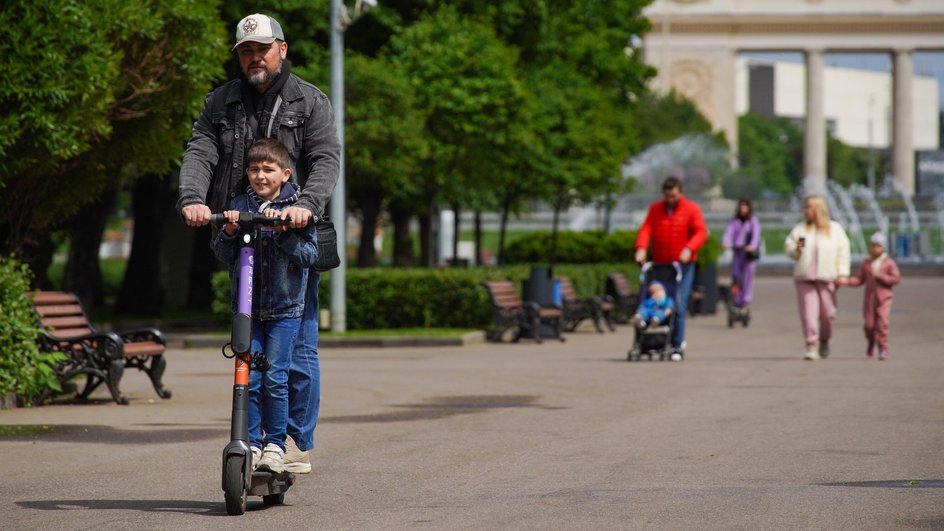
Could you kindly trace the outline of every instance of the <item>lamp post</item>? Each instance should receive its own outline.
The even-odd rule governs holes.
[[[867,178],[867,186],[872,193],[875,193],[874,151],[873,140],[873,110],[875,102],[875,93],[869,95],[868,122],[868,155]]]
[[[331,35],[330,43],[331,89],[331,97],[336,127],[340,143],[339,172],[338,180],[331,199],[330,216],[334,223],[337,233],[340,261],[339,266],[331,272],[330,287],[331,299],[330,303],[331,327],[332,332],[346,332],[346,202],[344,112],[344,51],[343,36],[347,26],[368,9],[376,6],[376,0],[357,0],[352,18],[342,0],[332,0],[330,17]]]

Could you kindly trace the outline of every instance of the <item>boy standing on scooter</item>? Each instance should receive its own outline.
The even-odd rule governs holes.
[[[248,420],[250,445],[253,459],[253,469],[268,470],[274,473],[283,473],[288,415],[288,374],[295,342],[304,308],[308,271],[317,258],[316,233],[313,223],[304,228],[290,231],[284,226],[276,229],[259,227],[254,259],[251,352],[263,352],[270,365],[265,372],[255,371],[250,372]],[[262,139],[252,145],[247,155],[249,187],[246,194],[234,197],[224,214],[228,222],[213,240],[212,247],[216,257],[229,265],[233,311],[236,312],[238,278],[239,212],[249,212],[274,217],[298,200],[298,188],[289,181],[292,173],[288,150],[276,139]]]

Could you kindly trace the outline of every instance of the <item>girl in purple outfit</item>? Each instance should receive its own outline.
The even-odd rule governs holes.
[[[741,198],[738,203],[734,218],[729,222],[723,235],[722,244],[724,249],[733,249],[733,258],[731,268],[732,277],[736,279],[740,288],[734,295],[735,306],[739,308],[747,308],[752,300],[752,289],[761,242],[761,228],[758,220],[753,214],[752,204],[747,198]]]

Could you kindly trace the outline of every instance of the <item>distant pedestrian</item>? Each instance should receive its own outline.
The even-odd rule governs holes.
[[[850,243],[846,233],[840,224],[830,219],[827,201],[821,196],[813,195],[805,198],[803,209],[804,221],[795,226],[785,240],[785,253],[795,261],[794,278],[797,294],[799,310],[806,348],[804,360],[817,360],[829,356],[829,342],[837,309],[836,298],[836,286],[845,282],[850,272]]]
[[[652,261],[658,265],[680,262],[682,275],[675,290],[676,323],[671,340],[673,351],[670,359],[681,360],[685,335],[687,307],[693,284],[695,263],[697,252],[707,239],[708,233],[700,207],[694,202],[686,198],[683,194],[681,181],[675,177],[667,177],[663,183],[662,188],[663,199],[652,203],[638,232],[635,244],[635,262],[644,263],[651,243]]]
[[[733,255],[731,269],[732,278],[739,288],[734,295],[734,306],[743,309],[748,307],[752,300],[752,291],[761,245],[761,227],[757,218],[753,213],[751,201],[743,197],[738,203],[735,215],[729,222],[722,237],[722,245],[724,249],[732,249]]]
[[[865,285],[863,305],[864,331],[868,343],[866,353],[869,358],[874,357],[877,348],[880,361],[888,358],[888,336],[890,311],[893,298],[892,287],[900,283],[900,272],[896,263],[885,251],[887,243],[884,234],[877,232],[870,239],[870,256],[861,263],[857,274],[850,277],[844,284],[852,287]]]

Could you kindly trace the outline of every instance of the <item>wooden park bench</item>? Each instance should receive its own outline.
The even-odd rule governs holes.
[[[614,309],[614,304],[610,296],[578,297],[569,277],[560,276],[555,279],[560,281],[564,328],[568,331],[574,331],[581,322],[587,319],[591,319],[598,333],[603,333],[601,322],[605,322],[610,331],[616,331],[611,320],[611,315]]]
[[[534,339],[539,343],[543,341],[542,330],[549,330],[554,338],[564,341],[561,332],[563,312],[559,307],[540,307],[537,303],[522,301],[513,282],[506,280],[494,280],[481,283],[489,292],[493,313],[493,327],[488,336],[489,341],[500,342],[505,331],[514,328],[515,334],[512,341],[516,342],[522,337],[529,337]]]
[[[607,276],[605,293],[612,298],[617,321],[625,324],[635,314],[639,304],[639,297],[638,293],[634,292],[630,283],[624,274],[615,271]]]
[[[120,391],[119,384],[125,369],[131,367],[147,373],[155,390],[160,397],[166,399],[171,397],[171,391],[163,388],[162,377],[167,363],[163,355],[166,349],[166,343],[162,333],[155,328],[143,328],[125,331],[111,332],[99,332],[91,325],[77,297],[69,292],[39,291],[30,294],[43,334],[38,340],[42,351],[63,353],[67,358],[54,367],[60,382],[64,384],[74,377],[82,374],[86,375],[85,387],[76,397],[85,401],[93,391],[103,383],[107,386],[113,399],[119,404],[126,405],[130,401]]]

